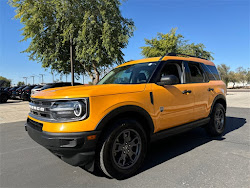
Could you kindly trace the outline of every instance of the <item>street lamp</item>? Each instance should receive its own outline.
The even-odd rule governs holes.
[[[29,77],[23,77],[26,81],[26,86],[27,84],[27,78]]]
[[[42,81],[42,85],[43,83],[43,76],[46,74],[38,74],[41,75]]]
[[[33,79],[33,86],[34,84],[34,77],[36,76],[31,76]]]

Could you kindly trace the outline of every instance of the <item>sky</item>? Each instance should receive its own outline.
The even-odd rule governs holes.
[[[140,47],[145,46],[144,38],[149,39],[156,37],[158,32],[163,33],[168,33],[171,28],[178,28],[176,32],[182,34],[188,41],[196,43],[202,43],[206,46],[206,50],[213,52],[214,62],[216,65],[224,63],[231,67],[231,71],[240,66],[246,68],[250,67],[250,12],[250,0],[127,0],[122,3],[121,10],[123,17],[130,18],[135,22],[136,29],[133,36],[129,41],[127,48],[123,50],[125,61],[139,59],[143,58]],[[18,42],[23,39],[20,30],[23,26],[19,20],[14,20],[15,10],[7,4],[7,0],[0,0],[0,75],[12,80],[13,85],[20,81],[24,81],[23,77],[27,77],[27,83],[33,84],[33,78],[30,76],[34,76],[35,85],[42,81],[40,74],[44,74],[44,82],[52,82],[52,76],[49,71],[42,68],[40,62],[30,61],[27,53],[20,53],[29,46],[29,41],[25,42]],[[60,75],[54,75],[54,80],[60,80]],[[89,79],[86,75],[84,78],[85,83],[88,83]],[[77,82],[83,82],[82,76]],[[70,82],[70,74],[66,80]],[[65,75],[61,81],[66,81]]]

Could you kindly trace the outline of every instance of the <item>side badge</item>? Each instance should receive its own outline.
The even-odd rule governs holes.
[[[160,107],[160,112],[163,112],[164,108],[165,107]]]

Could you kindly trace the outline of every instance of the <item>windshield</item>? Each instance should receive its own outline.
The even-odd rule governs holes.
[[[135,84],[148,83],[148,82],[158,63],[156,62],[151,62],[147,63],[144,63],[129,65],[121,67],[116,68],[109,72],[98,84],[98,85],[107,84]]]
[[[18,88],[19,87],[14,87],[9,90],[12,91]]]
[[[28,89],[30,87],[28,86],[27,86],[22,89],[23,90]]]

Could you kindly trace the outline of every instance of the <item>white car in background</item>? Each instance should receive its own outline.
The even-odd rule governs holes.
[[[34,87],[31,91],[31,95],[32,95],[40,91],[42,90],[40,89],[44,86],[42,85],[38,85]]]
[[[47,89],[58,87],[62,87],[71,86],[71,82],[59,82],[57,83],[48,83],[44,85],[40,85],[35,87],[31,90],[31,95],[36,94],[36,93],[41,91]],[[74,85],[83,85],[79,83],[78,83],[74,83]]]

